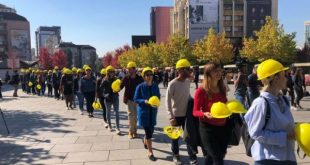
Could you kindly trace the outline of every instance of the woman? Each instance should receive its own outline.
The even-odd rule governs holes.
[[[84,96],[81,90],[81,85],[82,79],[84,72],[82,69],[79,69],[77,70],[77,74],[74,78],[74,92],[78,100],[79,109],[80,111],[80,115],[83,115],[84,105]]]
[[[99,99],[100,103],[102,107],[103,113],[103,118],[105,125],[106,129],[108,127],[106,115],[106,108],[104,102],[104,98],[102,94],[103,93],[102,88],[100,88],[101,83],[106,75],[106,71],[103,67],[103,69],[101,69],[100,74],[96,81],[96,98]]]
[[[261,80],[263,87],[260,97],[254,100],[254,101],[250,108],[244,117],[250,134],[251,138],[255,140],[251,148],[251,153],[256,165],[297,165],[294,151],[294,141],[295,137],[294,126],[294,120],[291,113],[288,100],[282,95],[280,91],[286,88],[287,80],[285,76],[285,72],[283,72],[289,68],[284,68],[282,64],[277,61],[269,59],[263,62],[259,65],[257,70],[258,80]],[[266,119],[267,107],[270,115],[268,119]]]
[[[198,117],[200,122],[199,127],[200,136],[202,141],[202,145],[207,154],[205,158],[205,165],[224,165],[224,159],[227,149],[229,139],[231,132],[231,128],[228,118],[218,119],[212,117],[210,113],[210,109],[213,103],[220,102],[227,103],[226,88],[223,82],[222,75],[222,70],[219,64],[211,63],[207,63],[204,69],[204,77],[202,85],[196,90],[194,97],[194,101],[193,116]]]
[[[142,74],[143,79],[144,77],[144,82],[137,86],[136,90],[135,91],[134,100],[138,105],[138,124],[144,128],[145,134],[143,141],[144,146],[148,149],[148,156],[151,161],[156,161],[156,159],[154,156],[152,149],[152,143],[151,139],[154,131],[154,127],[156,124],[156,120],[157,112],[158,108],[152,107],[152,106],[148,104],[148,99],[153,96],[158,96],[156,97],[160,98],[160,93],[159,88],[157,84],[153,83],[153,71],[151,68],[147,67],[143,69]]]
[[[95,90],[96,80],[94,76],[92,76],[92,71],[90,67],[86,67],[85,71],[86,73],[85,77],[84,75],[81,81],[81,91],[86,100],[86,104],[88,115],[90,118],[94,117],[93,114],[93,109],[92,104],[95,100]]]
[[[304,76],[302,70],[303,69],[298,68],[295,73],[293,77],[294,84],[294,88],[296,95],[295,101],[297,108],[303,109],[300,105],[300,101],[303,97],[303,90],[304,92],[303,88],[303,86],[305,90]]]
[[[61,79],[61,87],[60,85],[61,91],[63,92],[65,99],[65,101],[66,105],[68,111],[70,108],[73,109],[73,96],[74,98],[73,91],[73,87],[74,89],[73,84],[74,86],[72,71],[68,69],[67,68],[64,72],[64,74]]]
[[[112,83],[116,80],[115,74],[115,70],[114,67],[110,66],[109,65],[106,69],[107,74],[101,84],[101,88],[103,92],[105,106],[106,106],[107,119],[108,127],[109,131],[113,131],[112,129],[111,118],[111,114],[112,104],[114,109],[115,114],[116,126],[116,131],[117,135],[121,135],[119,124],[119,98],[118,91],[113,91],[111,85],[112,87]]]

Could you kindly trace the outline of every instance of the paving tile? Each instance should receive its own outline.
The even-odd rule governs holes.
[[[79,132],[68,133],[63,137],[69,137],[84,136],[96,136],[98,132],[99,131],[77,131]]]
[[[90,151],[90,149],[92,145],[93,144],[56,144],[52,149],[50,152],[75,152]]]
[[[132,161],[128,160],[124,160],[126,161],[109,161],[95,162],[85,162],[84,165],[128,165],[132,164],[130,162]]]
[[[96,143],[94,144],[101,143],[105,143],[112,140],[112,135],[107,135],[103,136],[91,136],[79,137],[76,142],[76,144],[81,144]]]
[[[104,142],[106,143],[94,144],[93,145],[91,149],[91,151],[106,150],[118,150],[129,149],[129,142]]]
[[[17,164],[24,164],[22,163],[29,164],[50,164],[55,165],[53,164],[61,163],[65,157],[66,157],[67,153],[40,153],[38,154],[31,154],[23,156],[22,158],[18,160],[19,163]]]
[[[47,138],[43,141],[46,143],[59,144],[74,144],[77,140],[79,137],[64,137],[60,138]]]
[[[91,152],[77,152],[73,153],[73,152],[68,154],[66,158],[64,159],[63,163],[74,162],[94,162],[107,161],[108,159],[109,151],[93,151]]]

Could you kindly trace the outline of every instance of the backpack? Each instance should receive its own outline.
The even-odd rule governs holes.
[[[241,128],[241,134],[243,142],[244,142],[246,153],[247,156],[252,157],[251,150],[251,148],[255,140],[251,138],[249,133],[247,124],[243,121],[244,122]],[[265,130],[267,124],[271,116],[271,112],[269,103],[267,99],[265,97],[261,96],[260,97],[264,99],[267,105],[266,109],[267,108],[265,119],[265,123],[262,129]],[[286,97],[284,96],[282,96],[286,105],[289,105],[289,103]]]

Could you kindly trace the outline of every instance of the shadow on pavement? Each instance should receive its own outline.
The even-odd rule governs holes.
[[[62,159],[66,156],[64,155],[49,153],[49,151],[54,144],[49,144],[50,140],[45,140],[44,138],[61,134],[75,132],[58,128],[63,128],[70,125],[64,123],[67,121],[76,120],[72,118],[65,118],[60,116],[56,114],[48,114],[37,111],[33,112],[29,112],[20,110],[3,110],[5,117],[10,133],[8,136],[2,117],[0,117],[0,164],[13,164],[17,162],[19,163],[34,164],[38,163],[35,161],[43,161],[49,159]],[[38,164],[44,164],[43,162]]]

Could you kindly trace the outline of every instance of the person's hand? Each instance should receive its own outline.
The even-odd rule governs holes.
[[[173,118],[170,118],[170,122],[171,126],[176,126],[177,124],[176,120],[173,116]]]
[[[294,129],[293,131],[289,132],[287,135],[288,140],[295,140],[296,138]]]
[[[145,102],[145,104],[149,105],[148,100],[143,101]]]
[[[210,112],[204,112],[204,116],[209,119],[212,119],[213,118]]]

